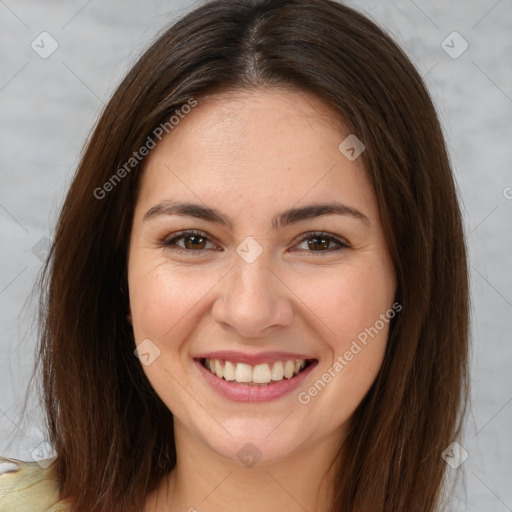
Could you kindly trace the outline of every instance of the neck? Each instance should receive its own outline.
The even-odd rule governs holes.
[[[340,443],[340,431],[335,432],[332,437],[310,446],[303,446],[284,460],[263,465],[255,464],[250,467],[238,461],[219,455],[187,429],[184,425],[175,420],[175,435],[177,455],[177,465],[163,481],[151,502],[152,506],[144,510],[151,512],[226,512],[234,510],[243,510],[247,512],[275,511],[300,512],[324,512],[330,508],[334,484],[332,463]]]

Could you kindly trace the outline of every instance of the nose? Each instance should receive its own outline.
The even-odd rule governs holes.
[[[291,323],[293,318],[293,307],[291,299],[292,293],[278,276],[277,272],[269,267],[265,258],[261,256],[250,264],[241,258],[237,258],[232,269],[220,283],[219,295],[212,308],[212,318],[225,329],[247,338],[256,338],[268,334],[270,331],[285,327]]]

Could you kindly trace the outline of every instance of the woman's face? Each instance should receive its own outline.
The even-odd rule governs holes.
[[[177,430],[191,435],[199,444],[236,461],[276,462],[321,445],[334,447],[343,439],[350,417],[374,381],[383,360],[396,287],[395,274],[386,247],[374,193],[352,138],[339,147],[349,134],[324,103],[309,94],[277,89],[261,89],[216,95],[199,102],[149,154],[145,162],[132,226],[128,271],[132,326],[143,369],[155,390],[173,414]]]

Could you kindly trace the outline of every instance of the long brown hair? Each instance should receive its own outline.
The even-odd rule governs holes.
[[[55,465],[63,496],[74,497],[74,512],[139,511],[146,496],[176,464],[172,415],[150,385],[134,352],[135,344],[131,327],[127,322],[127,251],[141,165],[125,166],[155,130],[185,104],[214,90],[250,88],[261,86],[290,87],[308,92],[324,100],[366,146],[363,157],[377,197],[382,221],[398,280],[396,299],[403,307],[391,330],[383,365],[374,383],[353,416],[350,432],[337,458],[338,476],[331,512],[436,511],[441,501],[446,465],[440,454],[461,432],[468,395],[468,284],[465,242],[454,183],[439,121],[423,81],[401,49],[380,28],[356,11],[332,0],[219,0],[200,6],[162,34],[132,68],[105,108],[87,144],[58,221],[55,237],[41,280],[39,361],[49,440],[58,455]],[[121,180],[112,181],[112,175],[124,166]]]

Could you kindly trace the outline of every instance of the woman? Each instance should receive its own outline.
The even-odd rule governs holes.
[[[467,399],[468,290],[465,243],[453,179],[439,122],[425,86],[409,60],[381,29],[357,12],[331,0],[232,0],[211,2],[191,12],[161,36],[134,66],[108,103],[90,139],[64,205],[42,283],[43,300],[40,351],[49,440],[59,456],[44,471],[8,458],[0,481],[12,509],[23,499],[35,499],[19,474],[29,470],[37,482],[53,480],[52,506],[77,512],[193,510],[252,510],[383,511],[437,511],[444,501],[445,449],[459,437]]]

